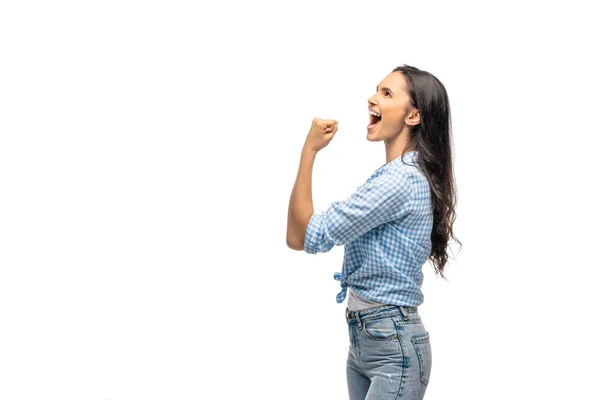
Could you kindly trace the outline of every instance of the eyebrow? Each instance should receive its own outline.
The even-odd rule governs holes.
[[[385,90],[386,90],[392,93],[392,94],[394,93],[390,88],[386,87],[383,87],[380,89]],[[379,90],[379,86],[377,85],[376,91],[378,92]]]

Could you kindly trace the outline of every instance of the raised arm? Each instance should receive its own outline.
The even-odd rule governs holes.
[[[288,214],[287,237],[287,246],[296,250],[302,250],[304,247],[304,238],[309,219],[314,211],[312,197],[312,174],[314,162],[317,153],[328,145],[335,135],[338,129],[336,120],[314,118],[310,129],[302,149],[299,169],[296,180],[290,199]]]

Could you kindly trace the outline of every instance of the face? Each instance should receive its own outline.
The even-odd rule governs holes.
[[[394,138],[403,132],[409,130],[420,121],[418,110],[410,105],[410,98],[408,94],[405,76],[400,72],[392,72],[381,81],[377,86],[377,92],[368,99],[369,109],[379,114],[381,119],[369,114],[370,119],[367,136],[367,140],[377,141]]]

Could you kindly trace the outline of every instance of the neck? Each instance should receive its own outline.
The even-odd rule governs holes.
[[[405,150],[408,143],[408,139],[410,132],[407,126],[397,135],[393,139],[388,139],[384,140],[386,152],[386,164],[393,160],[405,153],[416,149],[412,147]]]

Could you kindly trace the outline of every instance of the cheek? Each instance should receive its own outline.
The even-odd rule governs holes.
[[[396,127],[402,124],[402,118],[396,114],[391,114],[393,115],[386,115],[385,121],[384,121],[386,126]]]
[[[385,119],[386,125],[394,126],[401,125],[404,119],[404,111],[402,107],[398,106],[396,107],[391,107],[386,109],[385,112]]]

